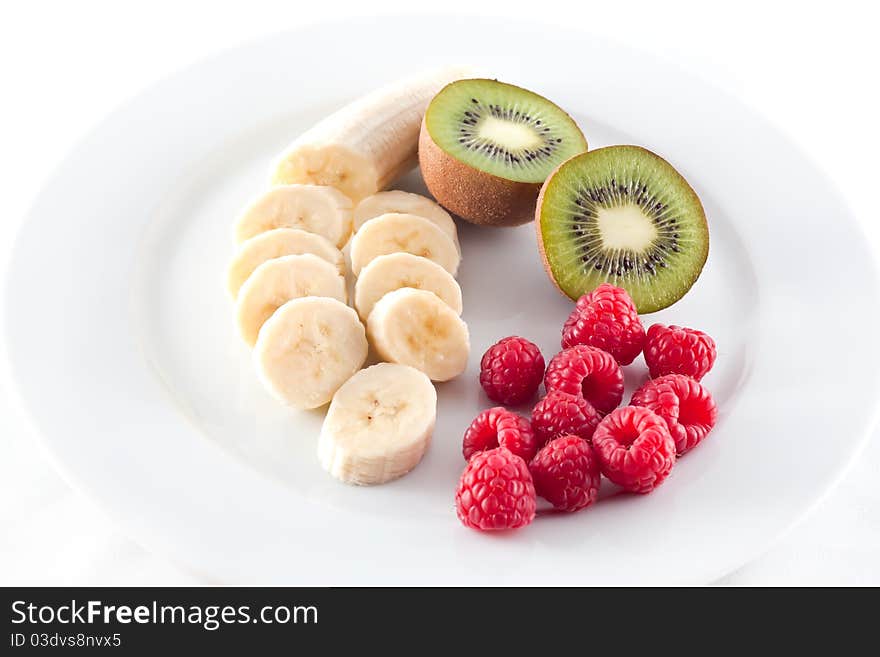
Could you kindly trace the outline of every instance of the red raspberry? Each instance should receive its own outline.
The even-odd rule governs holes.
[[[630,404],[636,406],[643,406],[653,411],[665,420],[675,443],[677,454],[682,455],[702,441],[715,425],[717,418],[717,408],[711,395],[703,385],[687,376],[676,374],[672,374],[649,380],[633,394]]]
[[[608,413],[619,405],[622,399],[624,386],[623,376],[618,364],[610,354],[598,348],[582,345],[577,345],[557,353],[548,365],[544,381],[547,391],[560,390],[575,395],[581,395],[601,413]]]
[[[698,381],[712,368],[716,358],[716,348],[714,340],[706,334],[697,330],[675,326],[666,326],[654,323],[648,330],[644,354],[652,379],[668,374],[681,374],[689,376]]]
[[[525,418],[502,407],[494,407],[482,411],[472,422],[464,434],[463,445],[463,456],[467,461],[476,453],[502,446],[529,462],[536,453],[538,446],[529,421]]]
[[[538,445],[542,445],[559,436],[566,435],[575,435],[589,441],[601,418],[600,413],[585,399],[579,395],[574,395],[558,390],[550,392],[536,404],[531,415],[531,425]]]
[[[487,350],[481,359],[480,383],[489,398],[502,404],[513,405],[527,401],[535,394],[541,382],[545,367],[545,362],[539,348],[533,343],[516,335],[501,340]]]
[[[566,321],[562,331],[562,345],[564,349],[579,344],[594,346],[610,353],[620,365],[630,364],[642,351],[645,340],[645,331],[633,302],[626,290],[603,282],[591,292],[580,297],[574,309]]]
[[[555,438],[541,449],[529,466],[537,494],[549,501],[557,509],[571,512],[579,510],[591,504],[597,499],[600,482],[600,467],[591,447],[586,441],[574,434]]]
[[[531,475],[525,461],[505,448],[500,447],[474,455],[468,463],[462,474],[455,498],[457,514],[463,524],[469,527],[486,531],[518,528],[527,525],[534,519],[536,508],[536,495]]]
[[[602,420],[593,435],[593,447],[600,464],[602,472],[608,479],[630,492],[648,493],[661,483],[670,472],[675,460],[675,444],[663,419],[647,408],[636,406],[628,406],[614,411]]]

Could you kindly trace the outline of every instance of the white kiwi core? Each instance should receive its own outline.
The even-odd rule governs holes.
[[[645,215],[637,205],[629,204],[607,208],[598,208],[597,223],[603,246],[607,249],[631,250],[637,253],[648,248],[658,235],[657,229],[651,219]]]
[[[542,139],[535,131],[526,125],[490,116],[486,116],[478,127],[478,135],[484,139],[512,150],[522,150],[536,148],[542,144]]]

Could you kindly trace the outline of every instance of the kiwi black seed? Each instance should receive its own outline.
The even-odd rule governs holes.
[[[605,281],[628,290],[640,313],[648,313],[667,307],[682,297],[697,280],[708,255],[709,235],[704,210],[697,195],[684,178],[667,162],[652,152],[636,146],[615,146],[599,149],[573,157],[558,168],[546,181],[539,197],[536,219],[539,247],[548,273],[556,286],[573,300]]]
[[[520,110],[495,104],[484,104],[472,97],[470,109],[464,111],[459,118],[458,135],[457,139],[463,148],[481,158],[488,158],[491,164],[496,164],[505,169],[505,175],[509,175],[507,170],[533,170],[546,169],[548,163],[558,159],[558,154],[562,149],[563,138],[559,136],[539,118]],[[512,126],[525,128],[535,136],[535,142],[527,146],[506,144],[502,139],[494,139],[480,134],[479,127],[486,117],[506,122]]]
[[[512,225],[531,220],[538,191],[546,178],[558,165],[570,157],[587,149],[587,143],[580,129],[563,110],[545,98],[528,90],[494,80],[475,79],[456,81],[439,91],[427,108],[420,138],[419,153],[423,176],[429,189],[439,202],[457,214],[476,223],[500,225]]]

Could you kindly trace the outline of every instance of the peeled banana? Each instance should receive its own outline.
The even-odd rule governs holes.
[[[471,76],[471,71],[461,68],[446,68],[429,72],[392,83],[358,99],[329,116],[299,137],[283,152],[274,165],[271,178],[273,184],[309,183],[336,187],[356,202],[384,188],[395,179],[416,165],[418,141],[421,121],[429,101],[443,87],[452,81]]]

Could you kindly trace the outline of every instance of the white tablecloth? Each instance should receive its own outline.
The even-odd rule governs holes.
[[[864,13],[864,3],[839,0],[832,15],[802,7],[804,3],[741,2],[733,13],[702,2],[632,0],[626,3],[558,3],[551,0],[540,3],[550,21],[581,25],[667,58],[738,95],[775,121],[835,178],[854,209],[863,216],[869,239],[880,245],[880,229],[876,209],[876,153],[880,151],[876,117],[880,115],[874,69],[880,55],[873,22]],[[114,106],[150,82],[203,55],[251,37],[325,17],[339,17],[365,11],[355,2],[322,2],[319,7],[303,7],[285,0],[257,0],[244,4],[158,0],[137,9],[128,3],[85,1],[20,3],[0,20],[0,72],[6,99],[0,106],[0,175],[4,212],[0,214],[0,271],[5,270],[8,246],[22,215],[52,166],[79,135]],[[68,487],[43,457],[20,410],[8,394],[6,374],[0,362],[0,548],[0,585],[85,585],[194,584],[198,579],[123,537],[92,503]],[[804,520],[767,553],[721,580],[721,584],[880,584],[880,440],[874,439],[839,486]],[[495,0],[479,4],[450,0],[444,6],[487,14],[518,16],[517,2]],[[369,5],[375,14],[402,9],[413,12],[411,3],[394,0]]]

